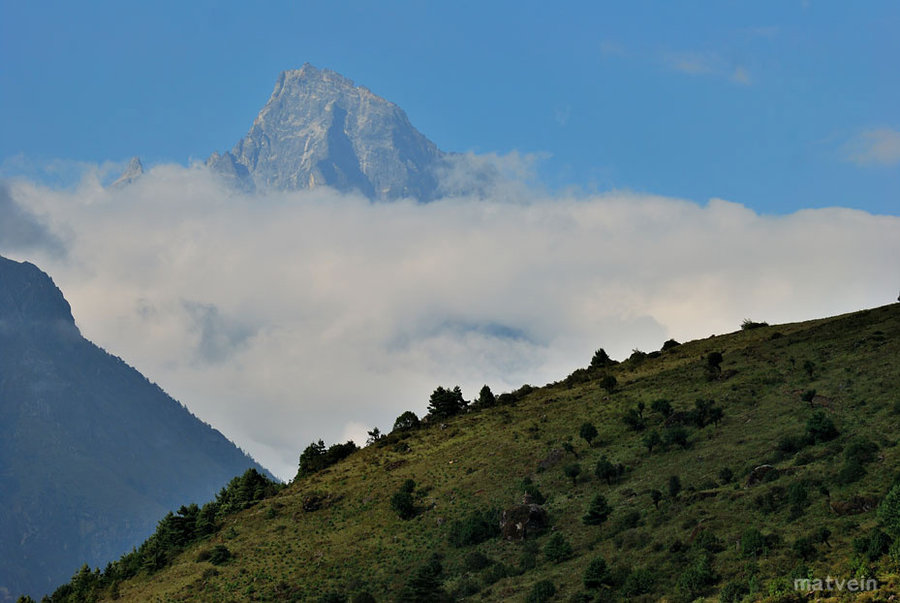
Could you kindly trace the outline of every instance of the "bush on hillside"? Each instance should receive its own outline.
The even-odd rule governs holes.
[[[329,467],[333,465],[358,450],[358,446],[351,440],[343,444],[334,444],[326,449],[324,442],[321,439],[317,442],[312,443],[301,453],[299,461],[298,478],[306,477]]]
[[[571,545],[561,532],[555,532],[547,542],[543,550],[544,556],[550,561],[554,563],[559,563],[569,558],[574,553]]]
[[[410,411],[404,411],[395,421],[392,429],[392,433],[397,432],[410,431],[420,426],[420,420],[414,412]]]
[[[455,521],[449,527],[449,540],[451,545],[458,548],[475,545],[500,535],[500,524],[498,510],[476,510],[461,520]]]
[[[592,442],[597,436],[598,432],[595,426],[590,422],[584,422],[581,426],[579,432],[580,437],[586,441],[589,446],[590,446]]]
[[[391,507],[401,520],[407,520],[411,519],[417,515],[418,511],[415,502],[413,493],[415,488],[415,482],[408,478],[393,495],[391,499]]]
[[[587,525],[599,525],[606,521],[612,512],[612,508],[603,495],[597,494],[590,504],[586,513],[583,517],[583,522]]]
[[[825,412],[820,410],[815,412],[807,421],[806,426],[806,438],[809,443],[814,444],[830,441],[837,437],[839,433],[832,420],[827,416]]]
[[[609,569],[605,561],[602,557],[597,557],[591,560],[584,573],[583,578],[584,587],[587,589],[599,589],[606,585],[610,585],[610,574]]]

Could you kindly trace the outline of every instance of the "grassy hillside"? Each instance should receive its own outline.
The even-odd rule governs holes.
[[[488,601],[721,600],[799,600],[793,578],[878,578],[880,589],[860,596],[860,600],[884,600],[900,590],[900,543],[892,544],[890,514],[900,509],[881,502],[896,482],[900,460],[900,303],[839,317],[777,326],[753,325],[731,334],[690,342],[653,354],[636,353],[621,364],[578,371],[564,381],[503,397],[503,403],[386,437],[327,469],[297,480],[270,498],[224,521],[216,533],[187,547],[167,568],[116,584],[115,595],[125,601],[368,600],[439,599],[435,586],[451,597]],[[520,505],[528,479],[543,497],[550,528],[515,542],[496,535],[497,512]],[[415,517],[401,520],[390,501],[406,480],[414,480]],[[601,525],[586,525],[583,518],[598,493],[613,510]],[[609,483],[594,473],[600,459],[610,461]],[[599,432],[590,445],[579,434],[586,421]],[[659,400],[669,400],[673,412],[667,421],[659,411]],[[232,555],[227,561],[209,557],[223,547]],[[719,368],[710,368],[710,354],[721,353]],[[596,580],[585,585],[583,578],[590,564]],[[664,440],[648,450],[654,431]],[[631,425],[622,419],[633,408]]]

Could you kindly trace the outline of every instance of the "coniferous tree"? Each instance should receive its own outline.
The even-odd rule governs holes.
[[[496,398],[488,385],[485,384],[481,389],[479,393],[479,396],[476,402],[476,406],[480,408],[489,408],[495,406],[497,402]]]
[[[611,513],[612,509],[603,495],[599,494],[594,497],[587,511],[583,518],[583,523],[590,525],[599,525],[606,521]]]
[[[451,390],[439,386],[431,395],[428,406],[430,414],[439,419],[447,418],[459,414],[465,410],[467,403],[463,398],[462,393],[458,385]]]

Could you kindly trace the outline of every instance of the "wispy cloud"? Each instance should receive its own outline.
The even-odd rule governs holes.
[[[298,452],[312,440],[362,437],[366,427],[388,428],[408,408],[422,414],[434,386],[459,384],[470,397],[486,382],[497,392],[558,379],[587,363],[597,346],[622,359],[634,348],[654,350],[670,337],[682,340],[735,330],[745,317],[776,323],[827,315],[890,302],[896,297],[896,257],[900,257],[900,218],[840,209],[808,210],[781,217],[761,216],[738,204],[716,199],[704,205],[671,198],[623,193],[549,197],[520,183],[494,184],[487,197],[446,199],[424,205],[411,202],[377,203],[323,189],[297,193],[248,196],[227,190],[203,168],[156,166],[130,187],[110,191],[89,177],[76,189],[61,191],[19,181],[10,191],[17,205],[46,216],[52,228],[69,230],[68,257],[30,256],[53,277],[69,299],[82,333],[131,363],[285,479],[294,476]],[[528,172],[515,157],[497,171]],[[484,169],[489,159],[463,156],[460,160]]]
[[[692,76],[707,76],[724,78],[741,85],[748,85],[752,83],[751,75],[746,67],[742,65],[733,65],[723,59],[719,54],[712,52],[696,52],[686,51],[684,52],[668,52],[663,55],[663,62],[670,70]]]
[[[64,255],[64,247],[60,238],[49,230],[44,221],[27,209],[20,206],[14,199],[7,183],[0,181],[0,253],[14,254],[16,253],[42,251],[54,256]]]
[[[844,148],[844,155],[847,160],[862,166],[892,166],[900,164],[900,131],[889,128],[865,129],[847,143]]]

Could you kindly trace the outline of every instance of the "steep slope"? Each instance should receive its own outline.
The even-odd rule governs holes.
[[[223,522],[217,533],[187,546],[168,568],[119,583],[114,576],[80,581],[81,595],[114,593],[126,601],[341,601],[437,601],[447,598],[495,601],[805,600],[793,579],[840,579],[846,596],[850,579],[875,578],[879,589],[857,600],[886,600],[900,592],[900,481],[897,425],[900,420],[900,303],[838,317],[778,326],[749,323],[739,332],[678,345],[668,341],[661,352],[638,353],[623,363],[605,363],[602,355],[561,382],[498,396],[497,404],[387,436],[327,469],[297,479],[278,494]],[[547,513],[550,529],[528,531],[524,540],[503,538],[498,527],[499,511],[507,510],[506,536],[515,536],[515,523],[540,511],[519,506],[526,492]],[[606,519],[597,504],[594,523],[584,520],[599,494],[612,510]],[[582,427],[587,421],[597,427],[597,437]]]
[[[260,112],[247,135],[238,142],[230,152],[213,154],[206,163],[237,184],[280,190],[298,190],[324,185],[343,191],[356,191],[374,199],[394,199],[410,197],[423,201],[432,200],[437,190],[436,172],[444,153],[414,128],[400,108],[336,73],[305,64],[302,68],[281,73],[269,100]]]
[[[0,599],[25,592],[38,596],[51,590],[85,562],[103,566],[148,537],[160,516],[178,504],[209,499],[233,476],[258,465],[215,430],[200,421],[134,369],[84,339],[75,325],[69,305],[49,277],[33,265],[0,258],[0,510]]]

